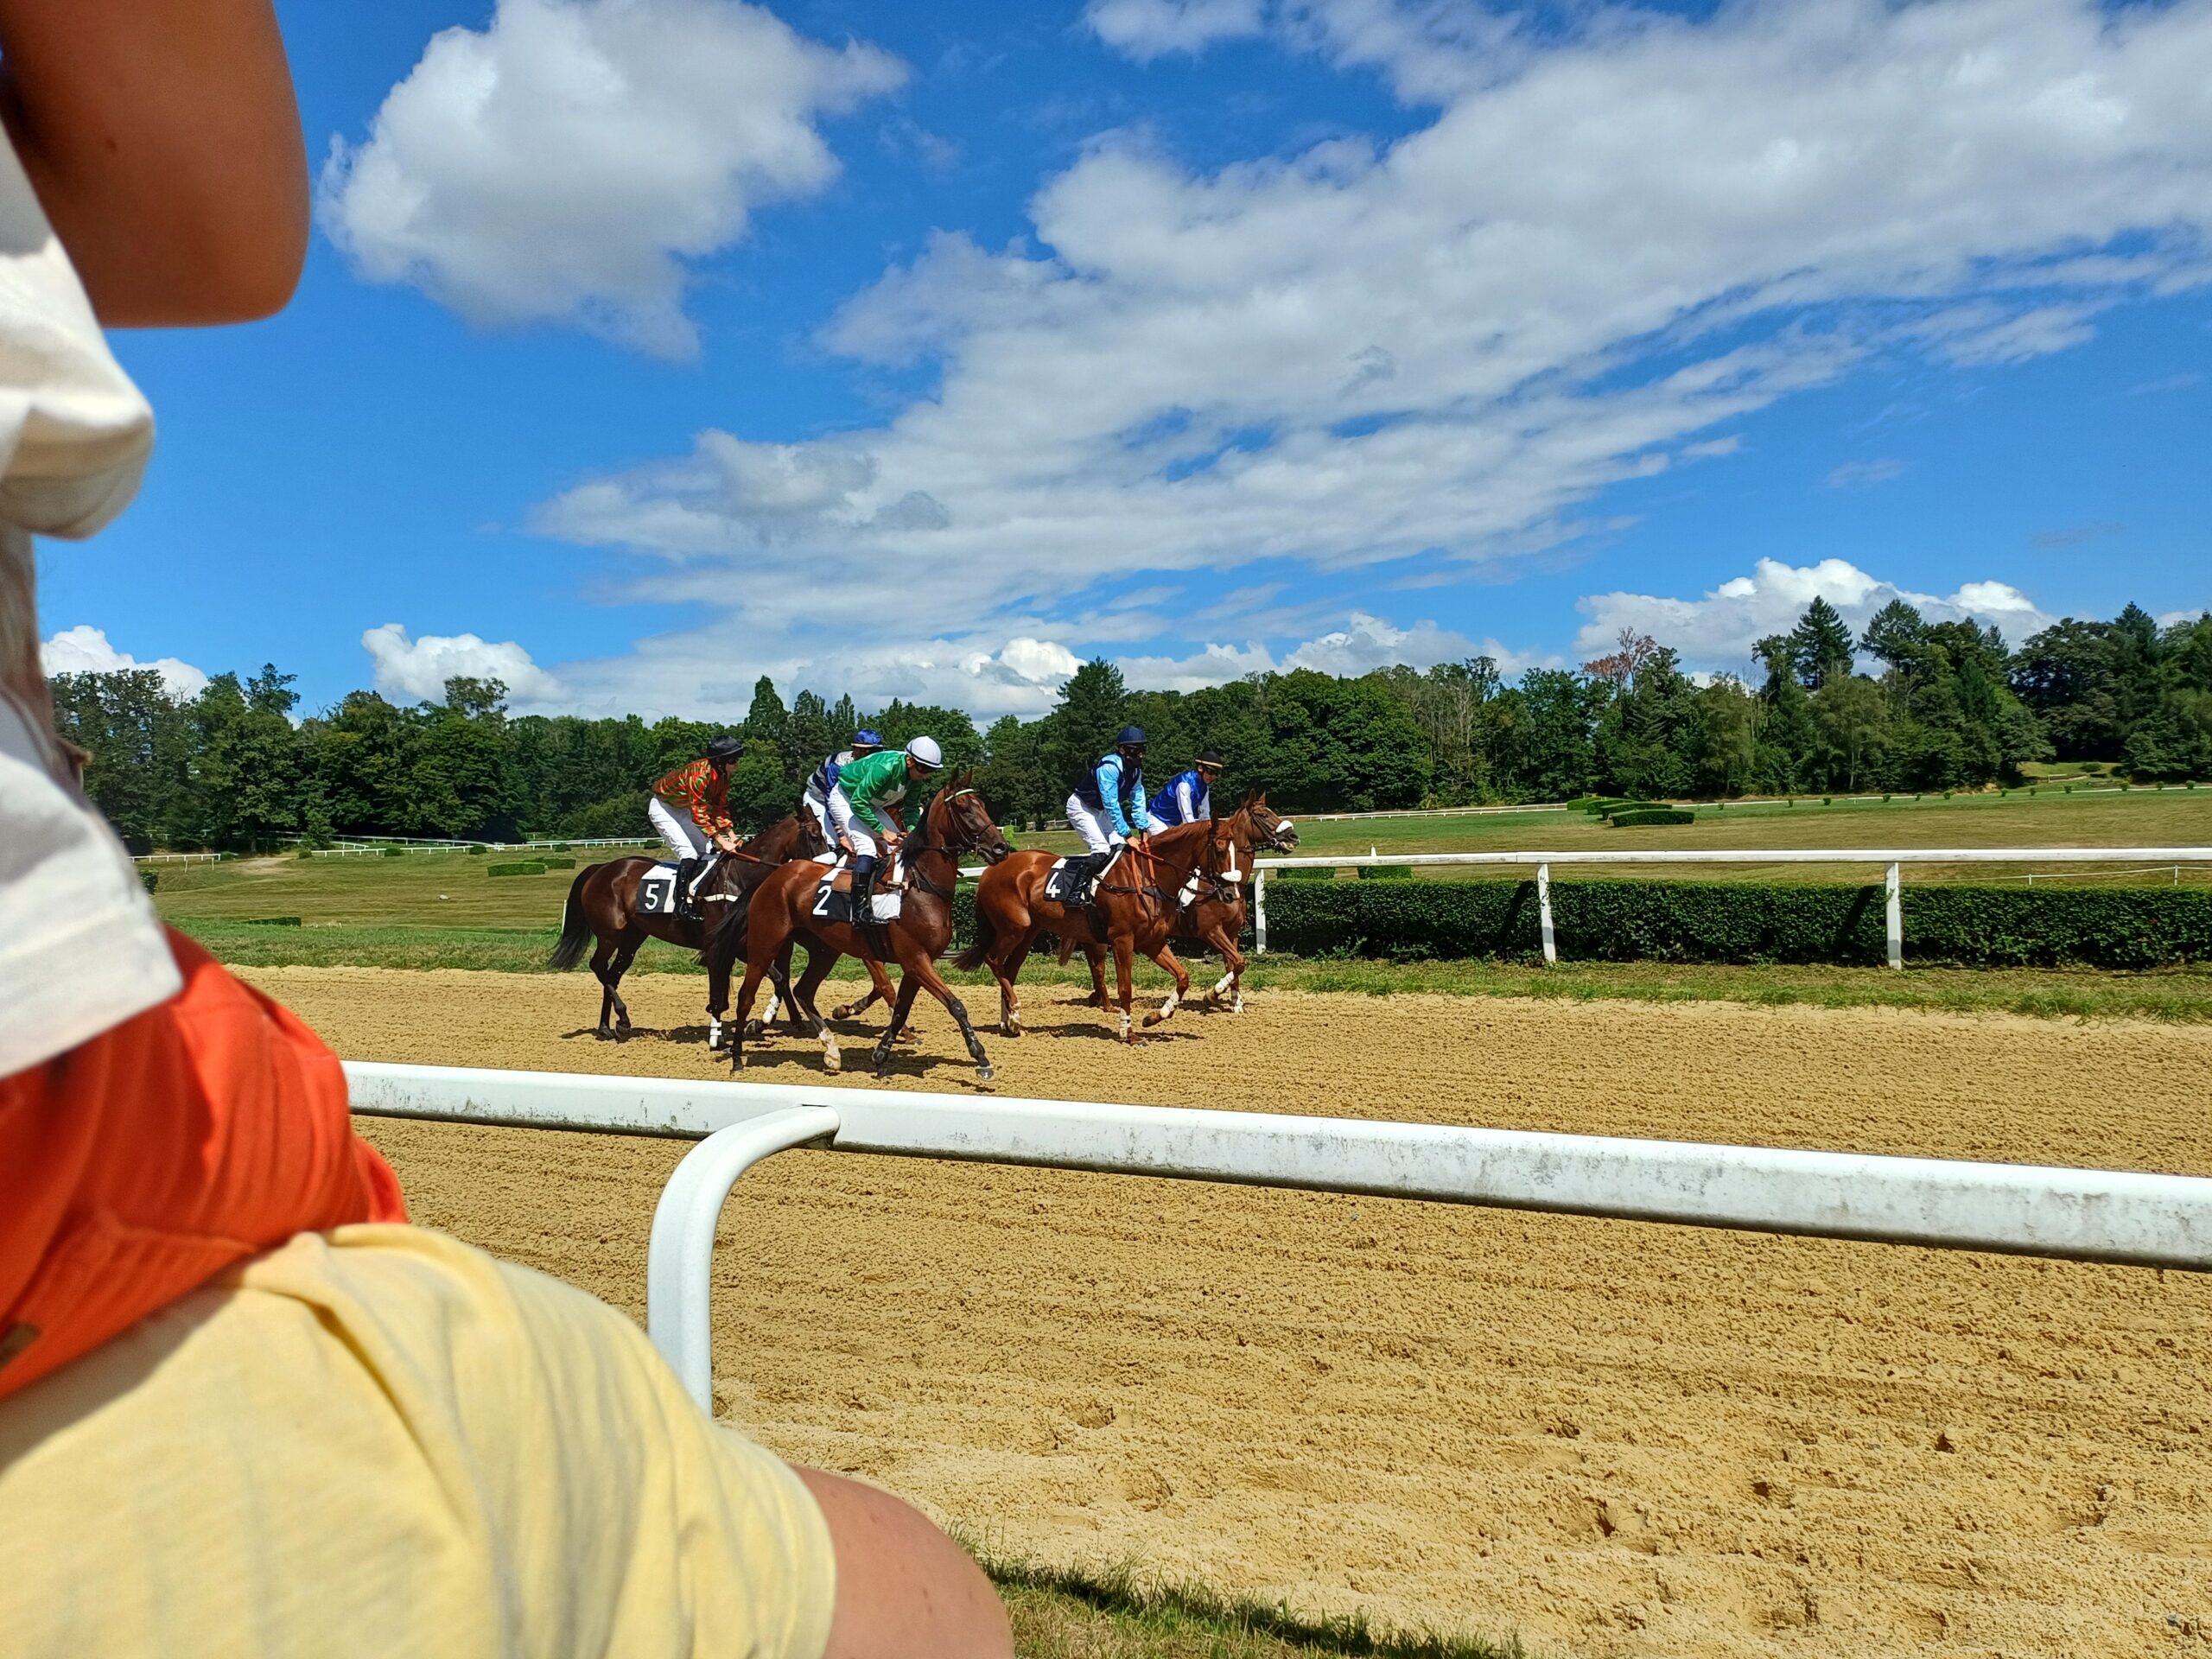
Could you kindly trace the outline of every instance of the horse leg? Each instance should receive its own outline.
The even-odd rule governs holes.
[[[597,945],[590,964],[594,976],[602,988],[602,1001],[598,1026],[594,1033],[597,1039],[603,1041],[613,1040],[614,1037],[611,1021],[615,998],[613,982],[608,976],[608,969],[615,953],[615,945],[610,941],[601,938]]]
[[[810,943],[808,965],[791,992],[794,1020],[804,1020],[804,1028],[823,1044],[825,1071],[835,1075],[842,1071],[842,1054],[826,1020],[819,1014],[816,1001],[817,991],[841,954],[820,944]]]
[[[811,999],[808,998],[803,1011],[794,995],[791,976],[791,963],[796,946],[795,942],[786,946],[778,960],[785,1021],[794,1034],[810,1033],[814,1013]],[[810,967],[816,953],[810,948],[809,960]],[[772,1008],[769,1017],[773,1018]]]
[[[898,1033],[905,1023],[920,982],[909,968],[903,976],[891,1004],[891,1015],[885,1032],[875,1046],[871,1056],[876,1078],[887,1077],[890,1055]]]
[[[1084,947],[1092,978],[1093,994],[1089,1005],[1105,1009],[1112,1006],[1105,979],[1105,965],[1107,952],[1104,947],[1095,943],[1088,943]]]
[[[1001,1032],[1006,1037],[1017,1039],[1023,1035],[1017,986],[1018,976],[1033,944],[1033,931],[1020,936],[1017,943],[1001,957],[987,959],[999,986],[1001,1003]]]
[[[1119,996],[1119,1029],[1122,1040],[1134,1046],[1140,1039],[1134,1027],[1132,1015],[1134,952],[1132,937],[1125,932],[1113,935],[1111,947],[1115,961]]]
[[[1210,1005],[1219,1005],[1224,991],[1231,994],[1230,1010],[1240,1014],[1244,1010],[1240,982],[1246,961],[1229,928],[1217,924],[1207,934],[1208,941],[1221,953],[1227,970],[1209,992],[1207,1000]]]
[[[903,972],[892,1029],[876,1048],[877,1076],[882,1077],[887,1066],[892,1038],[911,1007],[917,984],[929,990],[955,1018],[970,1057],[977,1065],[979,1079],[988,1082],[995,1073],[975,1031],[964,1003],[942,977],[932,961],[917,947],[911,957],[901,961]]]
[[[640,942],[625,937],[611,965],[607,982],[608,994],[612,998],[616,1018],[615,1041],[627,1041],[632,1031],[632,1020],[626,1003],[620,995],[619,985],[635,957]]]
[[[1159,950],[1152,954],[1152,960],[1172,976],[1175,984],[1159,1009],[1145,1017],[1143,1024],[1147,1027],[1161,1023],[1172,1017],[1190,991],[1191,976],[1164,938]]]

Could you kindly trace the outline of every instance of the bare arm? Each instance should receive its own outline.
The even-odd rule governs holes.
[[[116,326],[181,326],[251,320],[281,309],[296,285],[308,234],[308,181],[302,136],[271,0],[0,0],[0,118],[103,322]]]
[[[969,1557],[919,1513],[887,1492],[804,1466],[797,1471],[820,1505],[830,1529],[836,1558],[836,1599],[826,1659],[1012,1659],[1012,1638],[1006,1614],[987,1577]]]

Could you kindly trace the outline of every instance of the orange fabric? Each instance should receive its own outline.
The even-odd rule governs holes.
[[[171,932],[170,944],[185,982],[181,995],[42,1065],[0,1080],[0,1398],[19,1389],[194,1288],[215,1273],[299,1234],[357,1222],[406,1220],[397,1179],[377,1153],[352,1132],[344,1076],[333,1053],[295,1015],[237,981],[188,939]]]
[[[710,763],[702,758],[669,772],[656,785],[655,793],[668,804],[686,807],[700,827],[710,836],[722,832],[734,832],[734,824],[727,808],[728,773],[717,775]]]

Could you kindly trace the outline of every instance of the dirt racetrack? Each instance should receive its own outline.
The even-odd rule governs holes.
[[[2182,1274],[1151,1180],[791,1153],[750,1174],[728,1210],[717,1265],[721,1408],[785,1454],[879,1478],[1001,1549],[1096,1565],[1128,1560],[1322,1610],[1466,1627],[1557,1655],[2134,1655],[2212,1649],[2212,1280]],[[1245,1016],[1179,1016],[1171,1039],[1125,1052],[1060,988],[1029,996],[1030,1039],[989,1041],[1007,1092],[2212,1173],[2212,1030],[1864,1011],[1267,995]],[[401,1171],[419,1219],[578,1282],[641,1316],[645,1230],[678,1143],[378,1122],[365,1126]],[[582,1034],[597,998],[582,978],[283,969],[251,972],[353,1058],[709,1077],[691,978],[639,976],[632,1005],[649,1032],[620,1049]],[[900,1063],[908,1086],[969,1087],[948,1020],[926,1007],[924,1054]],[[815,1046],[779,1039],[753,1076],[785,1081],[819,1066]]]

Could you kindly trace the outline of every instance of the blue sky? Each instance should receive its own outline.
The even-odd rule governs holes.
[[[873,702],[903,695],[995,713],[1040,711],[1074,660],[1103,652],[1143,684],[1190,686],[1272,665],[1361,669],[1491,651],[1510,670],[1592,655],[1622,626],[1649,631],[1704,669],[1731,670],[1818,590],[1856,618],[1900,591],[2020,636],[2050,617],[2212,603],[2204,459],[2212,440],[2212,0],[2105,10],[2063,0],[1944,0],[1530,13],[1377,0],[1149,0],[933,8],[690,0],[389,1],[374,8],[280,3],[317,166],[320,228],[298,298],[283,317],[242,329],[118,337],[162,424],[141,500],[93,544],[47,549],[41,594],[52,668],[163,661],[178,679],[275,660],[318,707],[361,684],[411,700],[458,671],[500,674],[523,709],[741,713],[758,673]]]

